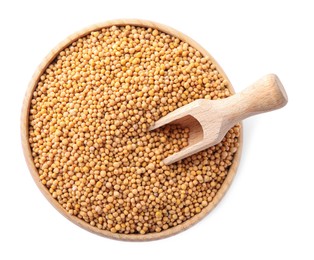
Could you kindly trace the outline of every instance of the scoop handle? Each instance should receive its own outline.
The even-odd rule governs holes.
[[[282,84],[277,75],[273,74],[268,74],[257,81],[243,91],[228,98],[221,100],[222,109],[225,121],[231,127],[238,122],[250,116],[258,114],[267,112],[278,109],[286,105],[288,101],[288,98],[285,90]]]

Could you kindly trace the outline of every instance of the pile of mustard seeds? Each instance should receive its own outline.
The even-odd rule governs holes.
[[[217,70],[211,60],[189,45],[177,38],[154,29],[130,26],[111,26],[91,33],[75,41],[61,52],[43,73],[33,93],[29,117],[29,141],[35,165],[42,183],[49,191],[54,199],[69,213],[100,229],[125,234],[141,234],[159,232],[181,224],[199,213],[212,201],[225,179],[239,144],[240,128],[238,124],[229,131],[221,143],[197,154],[171,165],[167,166],[162,163],[163,159],[188,145],[189,129],[184,129],[177,126],[168,126],[152,131],[147,131],[153,123],[170,112],[199,98],[214,99],[227,98],[230,94],[227,81]]]

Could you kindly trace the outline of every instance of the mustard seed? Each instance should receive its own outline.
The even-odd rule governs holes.
[[[227,81],[208,57],[203,57],[201,53],[188,44],[175,37],[154,29],[126,25],[100,29],[76,40],[57,55],[41,76],[32,96],[29,118],[29,140],[34,162],[42,184],[46,186],[52,197],[70,214],[98,228],[121,234],[144,234],[162,231],[181,224],[200,212],[212,201],[225,179],[239,145],[238,139],[240,134],[239,124],[233,127],[219,144],[167,167],[162,163],[163,159],[188,145],[189,129],[174,125],[161,128],[154,131],[147,131],[153,122],[179,107],[199,98],[215,99],[228,97],[230,93]]]

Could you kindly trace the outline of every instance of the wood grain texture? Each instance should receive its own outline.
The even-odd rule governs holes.
[[[45,186],[40,181],[38,172],[34,164],[29,142],[28,138],[29,115],[30,103],[32,98],[32,94],[37,85],[41,75],[60,52],[71,44],[71,43],[93,31],[115,25],[118,26],[131,25],[143,27],[150,27],[155,28],[170,35],[172,35],[182,40],[201,52],[203,56],[209,57],[211,61],[215,64],[218,70],[228,82],[230,92],[235,93],[227,77],[219,65],[207,51],[192,39],[172,28],[161,24],[145,20],[127,19],[109,21],[93,25],[82,30],[70,36],[55,47],[44,59],[35,72],[30,82],[24,99],[21,115],[21,138],[25,159],[30,172],[37,186],[50,203],[63,215],[73,223],[95,234],[118,240],[135,241],[146,241],[164,238],[178,233],[190,227],[205,217],[219,202],[229,187],[235,175],[240,159],[242,147],[242,131],[239,139],[240,145],[235,155],[234,159],[227,176],[224,182],[214,198],[205,209],[187,221],[177,226],[158,233],[149,233],[144,235],[136,234],[119,234],[97,228],[76,217],[72,216],[53,198]]]
[[[284,88],[278,77],[274,74],[268,74],[257,81],[243,91],[224,99],[215,100],[199,99],[177,109],[158,120],[149,130],[153,130],[166,124],[177,124],[183,127],[188,127],[190,131],[189,136],[189,145],[180,151],[169,156],[162,161],[167,165],[169,165],[215,145],[222,141],[227,132],[237,123],[251,116],[281,108],[287,104],[288,98]]]

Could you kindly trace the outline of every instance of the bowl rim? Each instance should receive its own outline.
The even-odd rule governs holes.
[[[107,21],[102,23],[98,23],[85,28],[69,36],[50,51],[37,68],[27,88],[22,107],[20,128],[23,151],[26,163],[34,181],[41,192],[52,205],[57,210],[65,217],[73,223],[86,230],[95,234],[117,240],[132,241],[149,241],[169,237],[185,230],[197,223],[207,215],[220,201],[228,189],[235,175],[241,156],[243,141],[243,127],[241,122],[239,141],[239,146],[232,162],[225,180],[213,199],[202,211],[186,221],[176,226],[157,233],[148,233],[143,235],[139,234],[125,234],[113,233],[109,231],[100,229],[91,225],[83,220],[69,214],[51,195],[46,187],[42,184],[37,170],[34,164],[29,142],[29,112],[32,95],[37,85],[41,75],[61,51],[78,39],[85,36],[91,32],[104,28],[114,26],[123,26],[127,25],[143,27],[150,27],[170,35],[174,36],[187,43],[199,51],[203,56],[207,56],[216,66],[217,69],[228,82],[228,88],[234,95],[234,90],[228,78],[218,63],[202,46],[192,39],[184,34],[168,26],[147,20],[137,19],[117,19]]]

